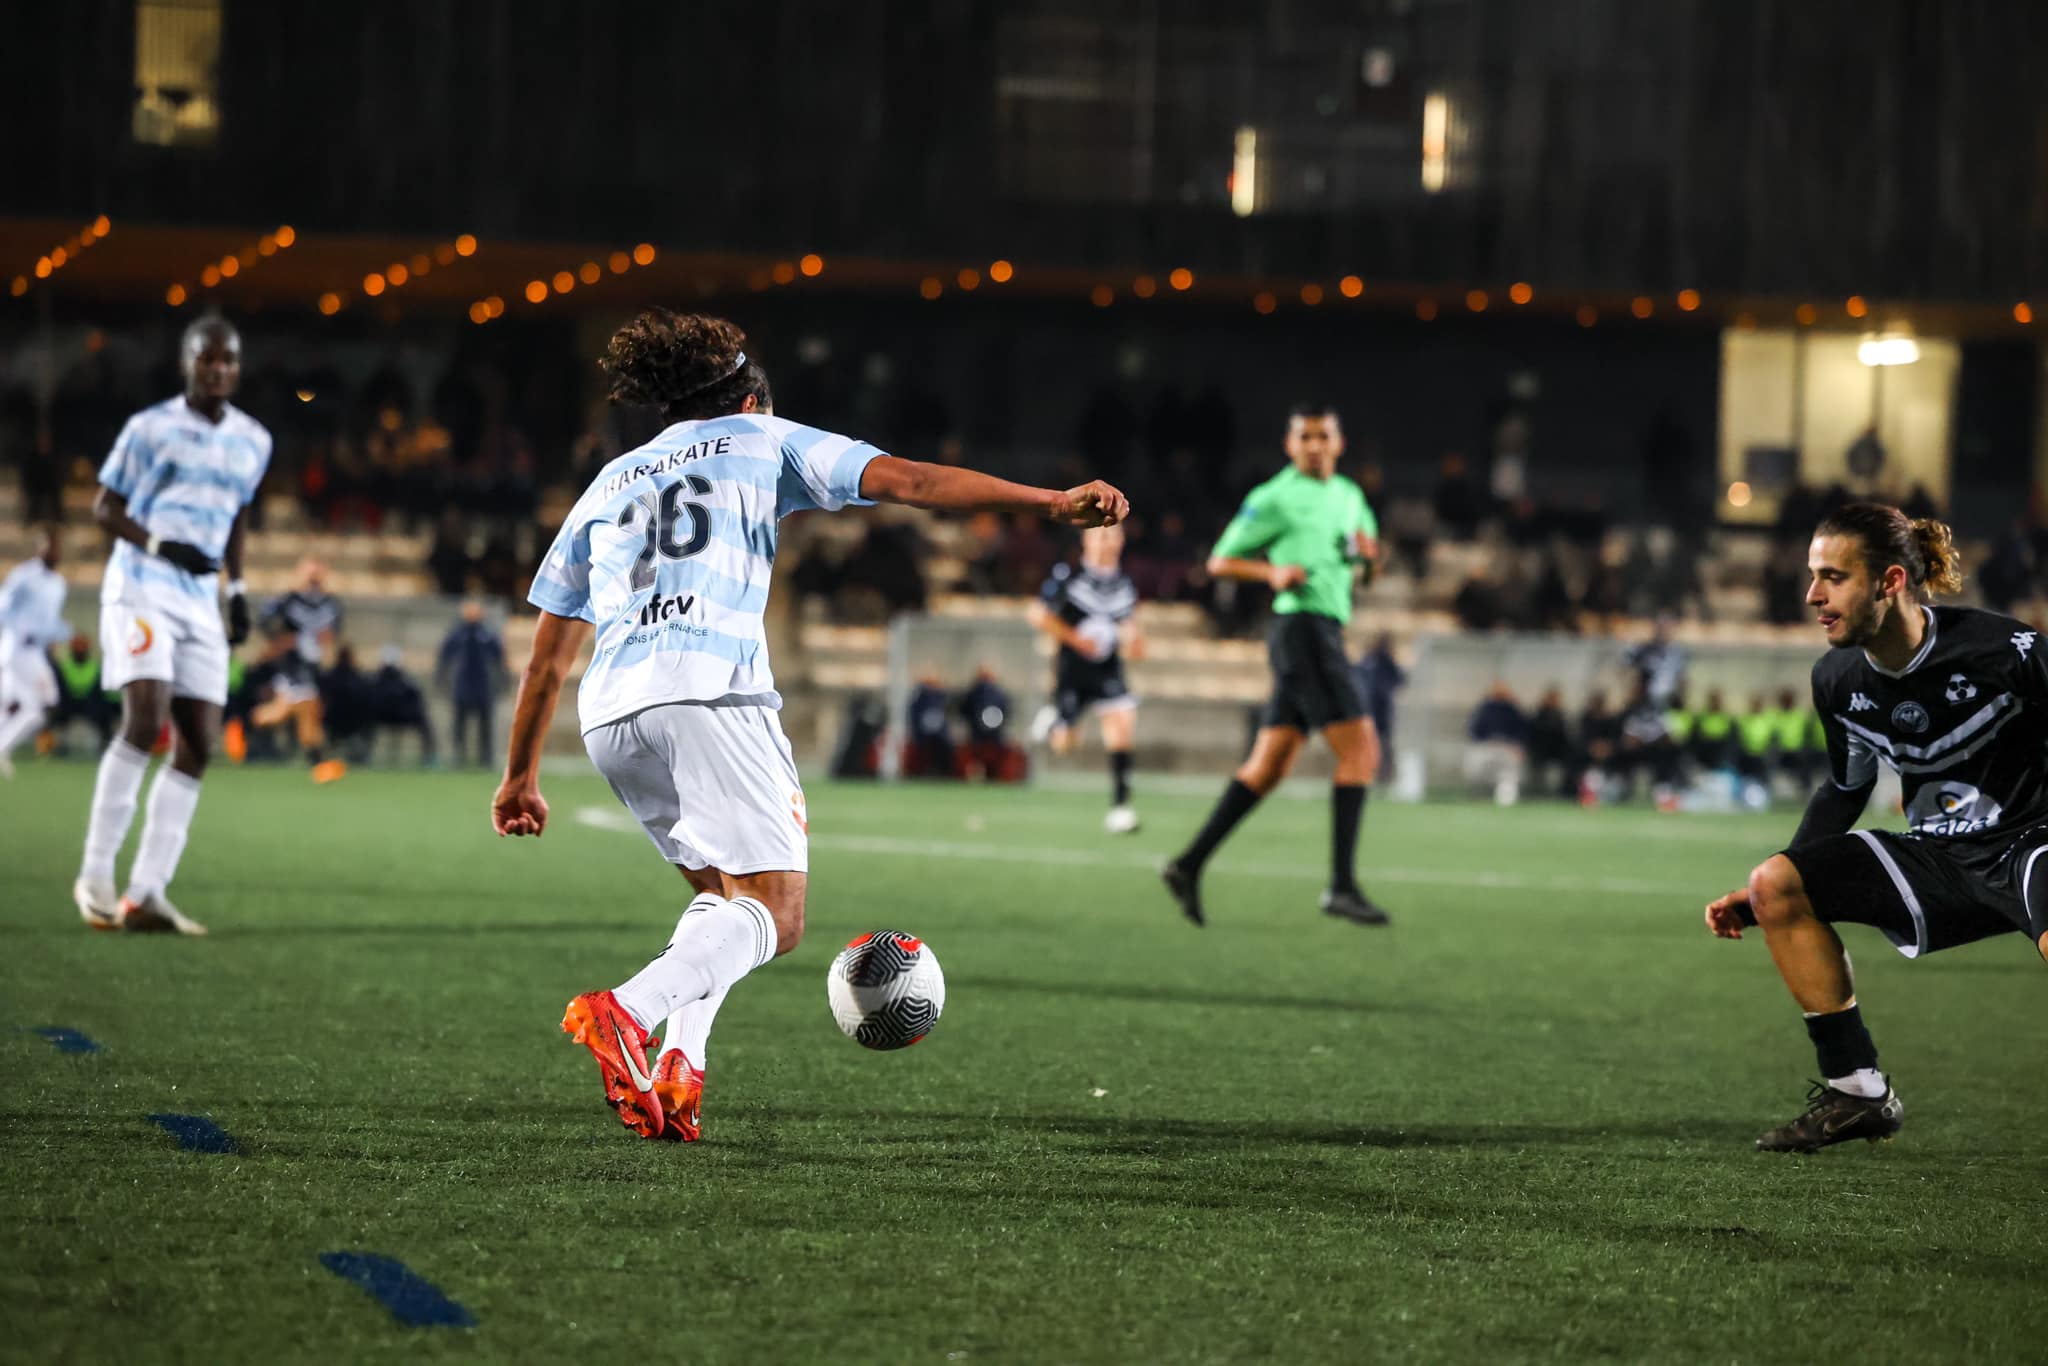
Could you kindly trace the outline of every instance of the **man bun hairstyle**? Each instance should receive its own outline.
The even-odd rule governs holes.
[[[764,369],[745,352],[745,333],[731,321],[703,314],[689,314],[658,307],[645,310],[615,332],[598,364],[609,380],[608,398],[614,403],[651,405],[660,408],[670,421],[719,416],[739,411],[749,394],[764,408],[773,401]]]
[[[1848,504],[1822,520],[1815,535],[1838,535],[1856,538],[1873,575],[1896,563],[1907,571],[1909,585],[1917,593],[1930,596],[1954,594],[1962,587],[1962,564],[1949,526],[1935,518],[1912,519],[1896,507],[1873,502],[1861,502]]]

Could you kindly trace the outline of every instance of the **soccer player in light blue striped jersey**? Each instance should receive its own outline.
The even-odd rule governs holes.
[[[179,350],[186,391],[129,418],[100,472],[94,519],[116,540],[100,590],[104,685],[123,694],[123,726],[100,762],[74,901],[82,917],[95,928],[205,933],[164,895],[181,856],[226,703],[230,646],[246,638],[250,624],[242,575],[243,523],[270,460],[273,442],[266,428],[228,401],[240,381],[241,341],[233,326],[210,316],[186,329]],[[167,720],[175,733],[174,751],[152,787],[127,893],[114,901],[114,863],[134,814],[152,748]],[[227,568],[227,624],[222,623],[220,571]]]
[[[618,330],[602,361],[613,401],[656,405],[671,425],[650,442],[605,466],[575,505],[537,571],[528,598],[542,613],[515,710],[506,771],[491,808],[499,835],[541,835],[549,815],[538,785],[538,760],[562,684],[593,637],[596,648],[578,689],[579,722],[590,758],[666,860],[677,866],[697,894],[654,959],[618,988],[579,995],[567,1007],[562,1028],[596,1057],[609,1102],[627,1126],[647,1138],[696,1139],[708,1032],[728,989],[747,973],[795,947],[802,933],[807,881],[807,811],[784,732],[762,624],[781,517],[882,501],[932,508],[1026,511],[1078,527],[1117,524],[1129,513],[1125,496],[1099,480],[1064,491],[1023,486],[973,471],[896,459],[865,443],[773,417],[767,373],[745,353],[742,331],[725,320],[652,308]],[[665,1020],[661,1051],[650,1067],[648,1048]]]

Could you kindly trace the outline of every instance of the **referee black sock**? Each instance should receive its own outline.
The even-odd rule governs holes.
[[[1333,826],[1331,889],[1336,890],[1356,890],[1355,854],[1369,788],[1361,784],[1334,784],[1332,792]]]
[[[1129,751],[1110,751],[1108,755],[1113,787],[1113,806],[1123,806],[1128,804],[1130,796],[1130,775],[1133,757]]]
[[[1183,866],[1192,869],[1200,868],[1234,828],[1259,802],[1260,794],[1234,778],[1227,787],[1202,828],[1176,861]]]
[[[1816,1049],[1818,1065],[1823,1079],[1845,1078],[1862,1069],[1877,1069],[1878,1054],[1873,1040],[1862,1020],[1859,1006],[1852,1005],[1845,1011],[1806,1016],[1805,1021],[1809,1035]]]

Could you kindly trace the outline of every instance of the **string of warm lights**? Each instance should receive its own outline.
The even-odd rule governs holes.
[[[566,295],[578,287],[596,285],[608,271],[613,276],[624,275],[633,268],[651,265],[657,257],[656,249],[651,243],[642,242],[629,249],[616,249],[609,253],[602,265],[595,258],[586,260],[574,268],[562,268],[549,277],[532,279],[523,287],[522,296],[528,304],[540,305],[553,296]],[[503,316],[506,304],[502,297],[494,295],[474,301],[467,312],[472,322],[481,325]],[[806,257],[805,262],[817,262],[820,270],[823,264],[819,258]]]
[[[12,297],[21,297],[37,282],[47,280],[76,260],[86,251],[111,232],[112,223],[103,213],[64,242],[52,247],[49,252],[38,257],[30,271],[13,277],[8,290]]]
[[[417,251],[408,258],[393,261],[381,268],[368,271],[360,280],[360,293],[367,298],[378,298],[428,275],[435,269],[452,266],[459,260],[475,256],[479,249],[478,239],[470,233],[463,233],[428,250]],[[319,312],[326,317],[336,315],[353,300],[351,291],[331,290],[321,294],[316,302]]]
[[[295,229],[290,224],[283,224],[236,252],[225,255],[218,262],[208,261],[198,273],[197,281],[199,288],[211,290],[264,260],[292,247],[297,241]],[[192,295],[185,282],[175,281],[166,288],[165,302],[173,307],[182,306]]]

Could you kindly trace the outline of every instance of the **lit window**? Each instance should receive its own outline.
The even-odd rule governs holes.
[[[135,0],[134,102],[131,134],[136,142],[157,146],[211,148],[219,133],[218,76],[222,21],[222,0]]]

